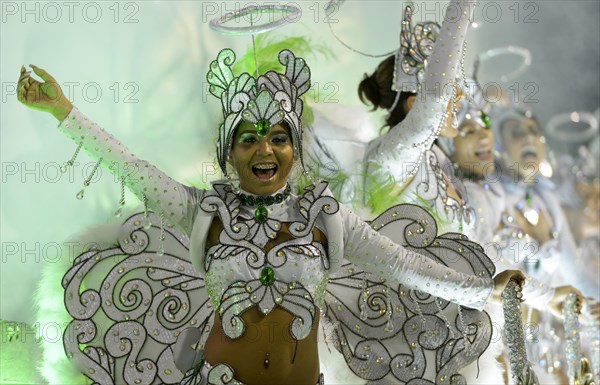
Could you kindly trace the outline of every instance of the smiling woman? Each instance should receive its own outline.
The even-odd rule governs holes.
[[[521,118],[517,117],[509,118],[504,121],[500,130],[501,134],[502,146],[505,149],[503,162],[509,167],[515,167],[518,173],[517,178],[528,182],[532,182],[534,177],[538,174],[541,163],[544,157],[545,150],[544,146],[545,140],[542,134],[537,120],[532,116],[530,111],[525,111]]]
[[[254,194],[263,196],[272,194],[286,185],[294,160],[294,153],[289,126],[284,122],[277,124],[265,135],[261,136],[254,125],[248,122],[242,122],[235,132],[233,149],[229,160],[239,177],[240,188]]]
[[[458,135],[454,139],[455,154],[453,159],[458,165],[461,171],[466,174],[475,178],[480,178],[495,172],[493,149],[493,134],[489,126],[482,122],[478,116],[474,116],[468,115],[459,128]]]

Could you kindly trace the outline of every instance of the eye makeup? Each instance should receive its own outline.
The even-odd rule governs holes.
[[[249,144],[258,142],[259,140],[258,133],[254,132],[247,131],[240,134],[237,139],[237,143],[240,144]]]

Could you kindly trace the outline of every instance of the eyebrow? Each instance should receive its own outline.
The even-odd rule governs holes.
[[[250,133],[257,134],[256,130],[248,129],[241,131],[236,134],[239,135],[244,135],[242,134]]]

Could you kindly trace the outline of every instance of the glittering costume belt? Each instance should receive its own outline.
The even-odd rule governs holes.
[[[222,364],[212,365],[203,359],[198,359],[192,368],[187,371],[180,385],[247,385],[235,379],[234,378],[234,370],[227,364]],[[315,385],[324,385],[324,379],[321,373],[318,383]]]

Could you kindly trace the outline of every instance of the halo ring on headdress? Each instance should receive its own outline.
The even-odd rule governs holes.
[[[365,52],[354,48],[341,39],[334,31],[332,25],[332,21],[336,19],[330,17],[337,12],[346,1],[344,0],[330,0],[325,7],[325,14],[326,16],[325,21],[328,25],[330,31],[336,40],[345,47],[350,50],[363,56],[368,57],[377,58],[382,57],[386,57],[394,54],[395,50],[391,51],[381,54],[374,54]]]
[[[478,57],[476,66],[499,56],[508,55],[513,55],[522,57],[522,61],[521,65],[511,72],[500,75],[500,80],[503,82],[507,82],[518,77],[526,71],[526,70],[531,64],[532,59],[531,52],[527,49],[523,47],[509,45],[509,46],[494,48],[481,53]]]
[[[567,112],[555,115],[548,122],[546,126],[546,134],[556,140],[571,143],[583,143],[588,141],[595,137],[598,133],[599,129],[598,121],[592,113],[585,111],[576,111],[572,112]],[[566,125],[576,123],[587,124],[587,128],[584,130],[575,132],[572,130],[568,130]]]
[[[219,33],[230,35],[249,35],[263,33],[269,31],[298,20],[302,13],[300,8],[296,6],[287,4],[288,5],[266,5],[256,6],[254,5],[245,7],[234,12],[229,12],[218,18],[212,19],[209,24],[210,28]],[[260,22],[260,19],[266,16],[267,20],[255,25],[252,21],[253,16],[257,16],[256,22]],[[243,21],[250,19],[249,25],[240,25]]]
[[[328,23],[329,21],[329,16],[330,16],[336,12],[346,1],[347,0],[330,0],[326,6],[325,7],[325,13],[328,18],[326,19]]]

